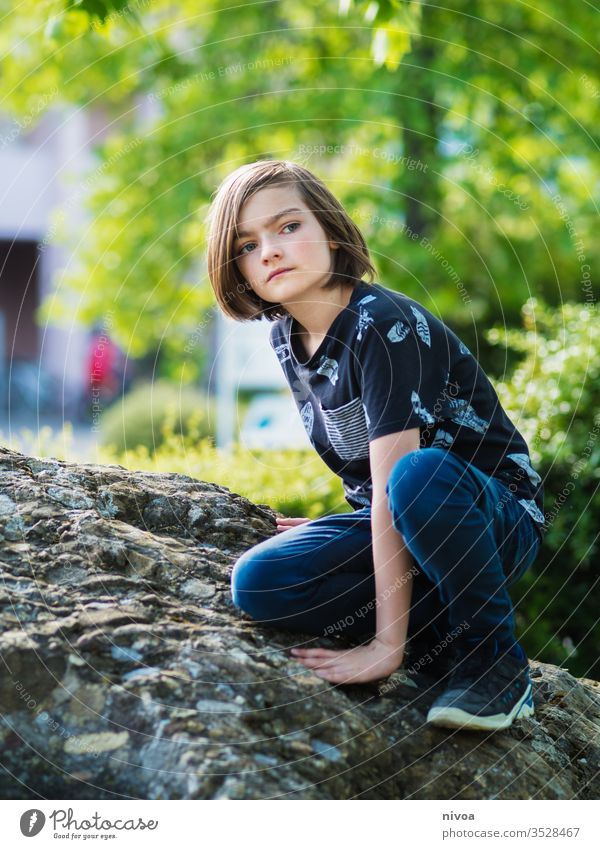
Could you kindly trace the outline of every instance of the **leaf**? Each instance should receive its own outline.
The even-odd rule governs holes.
[[[371,51],[375,64],[380,66],[384,64],[387,69],[392,71],[396,70],[405,54],[410,51],[411,43],[409,32],[391,26],[377,27],[374,32]]]

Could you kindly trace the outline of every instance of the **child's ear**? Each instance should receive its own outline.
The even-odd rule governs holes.
[[[330,249],[335,250],[339,248],[339,246],[337,243],[333,242],[329,242]]]

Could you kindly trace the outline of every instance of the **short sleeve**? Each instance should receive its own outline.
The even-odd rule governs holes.
[[[284,363],[290,359],[290,350],[289,346],[285,340],[285,334],[279,322],[273,324],[270,330],[269,337],[269,342],[277,357],[283,369],[284,367]]]
[[[416,323],[392,315],[387,319],[378,318],[370,323],[363,331],[355,349],[354,368],[361,390],[361,397],[366,419],[369,441],[388,434],[415,428],[428,428],[435,424],[435,404],[442,386],[441,363],[437,364],[427,321],[423,314],[419,313]]]

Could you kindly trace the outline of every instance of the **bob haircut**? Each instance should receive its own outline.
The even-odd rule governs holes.
[[[288,312],[282,305],[265,301],[256,294],[238,270],[233,246],[237,236],[240,212],[245,202],[257,192],[267,187],[282,186],[295,187],[306,206],[316,217],[329,240],[338,243],[340,248],[334,251],[334,265],[331,275],[322,289],[332,289],[342,284],[356,286],[366,273],[371,283],[376,274],[364,238],[341,204],[318,177],[299,164],[285,160],[260,160],[240,167],[224,179],[215,193],[208,215],[207,259],[208,275],[219,305],[228,316],[240,320],[260,320],[263,315],[270,321],[287,316]]]

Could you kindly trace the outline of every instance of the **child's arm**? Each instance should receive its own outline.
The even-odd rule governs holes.
[[[419,448],[419,428],[415,428],[395,433],[373,440],[370,444],[370,460],[373,491],[371,517],[377,612],[376,617],[376,639],[389,646],[391,651],[399,655],[398,666],[402,660],[406,639],[412,591],[412,578],[414,571],[414,563],[401,535],[393,525],[392,517],[388,507],[386,488],[393,467],[402,456]]]
[[[387,505],[386,485],[393,466],[405,454],[419,447],[419,428],[414,428],[406,431],[395,433],[373,440],[370,445],[370,455],[373,496],[371,516],[376,593],[376,637],[367,645],[340,651],[325,649],[292,649],[292,653],[306,666],[315,670],[316,674],[333,683],[357,683],[384,678],[399,667],[403,659],[412,589],[413,562],[401,536],[392,524],[392,518]]]

